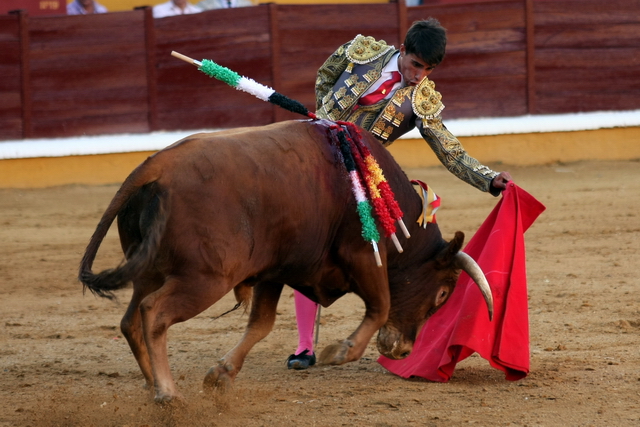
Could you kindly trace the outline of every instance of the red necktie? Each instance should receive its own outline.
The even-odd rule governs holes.
[[[371,93],[359,99],[358,103],[365,106],[372,105],[376,103],[385,98],[388,93],[393,88],[394,84],[401,81],[401,76],[399,72],[393,71],[390,79],[382,83],[378,89]]]

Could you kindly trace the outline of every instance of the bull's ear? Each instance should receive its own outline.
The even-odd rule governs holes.
[[[454,236],[454,237],[442,251],[438,255],[436,260],[440,268],[446,268],[450,267],[454,260],[457,253],[461,250],[464,240],[464,233],[460,231],[457,231]]]

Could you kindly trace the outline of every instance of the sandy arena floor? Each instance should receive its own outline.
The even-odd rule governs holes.
[[[317,366],[302,372],[287,371],[284,361],[296,346],[292,291],[285,288],[274,331],[251,351],[231,393],[214,399],[201,392],[204,374],[240,337],[247,319],[237,311],[216,321],[211,318],[234,306],[230,295],[193,320],[173,327],[169,333],[170,359],[175,379],[189,402],[184,408],[169,408],[155,405],[118,326],[129,299],[130,290],[119,292],[120,304],[83,294],[75,275],[84,247],[118,186],[67,186],[36,190],[0,190],[0,409],[0,426],[192,426],[458,426],[462,425],[575,426],[640,426],[640,312],[638,267],[640,250],[640,161],[607,161],[530,167],[490,166],[511,172],[517,184],[543,202],[548,208],[526,234],[531,333],[531,374],[519,382],[506,382],[502,374],[476,355],[459,364],[452,380],[445,384],[405,380],[388,373],[376,362],[377,354],[373,340],[362,361],[336,367]],[[498,201],[457,180],[441,167],[406,171],[410,177],[430,183],[444,200],[437,219],[447,239],[458,229],[471,236]],[[361,301],[349,295],[323,311],[319,348],[346,336],[357,326],[364,310]],[[105,241],[94,270],[115,266],[122,259],[115,231]]]

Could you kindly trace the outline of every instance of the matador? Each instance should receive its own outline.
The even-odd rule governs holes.
[[[498,196],[511,178],[509,172],[496,172],[467,154],[460,142],[442,123],[441,113],[444,108],[440,93],[435,90],[435,84],[427,77],[444,57],[446,45],[446,31],[437,20],[432,18],[422,21],[416,21],[407,32],[404,42],[398,49],[381,40],[359,35],[338,48],[318,70],[316,84],[316,116],[327,119],[352,122],[369,131],[386,146],[416,127],[443,165],[458,178],[485,192]],[[315,364],[316,358],[313,347],[313,327],[318,305],[295,291],[295,305],[299,336],[298,348],[287,360],[287,368],[292,369],[305,369]]]
[[[442,123],[441,113],[444,108],[441,95],[435,88],[435,83],[426,76],[414,87],[402,75],[402,79],[388,96],[372,105],[360,105],[359,101],[362,96],[367,95],[384,76],[398,70],[398,60],[401,55],[401,51],[381,40],[359,35],[356,38],[341,46],[328,58],[318,71],[316,83],[316,114],[322,118],[352,122],[371,132],[386,146],[416,127],[424,139],[444,166],[457,177],[482,191],[489,192],[495,196],[500,194],[501,189],[491,185],[491,181],[499,174],[467,154],[460,142]]]

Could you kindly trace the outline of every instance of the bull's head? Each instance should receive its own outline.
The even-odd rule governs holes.
[[[493,301],[489,285],[482,271],[478,265],[470,256],[460,251],[464,237],[463,233],[457,232],[453,240],[441,250],[436,255],[420,266],[404,270],[401,277],[391,278],[394,272],[390,272],[390,283],[392,279],[391,306],[387,323],[380,329],[377,342],[378,349],[381,354],[392,359],[401,359],[407,357],[412,350],[417,335],[428,319],[446,302],[453,291],[461,271],[465,271],[477,284],[487,304],[490,319],[493,313]]]

